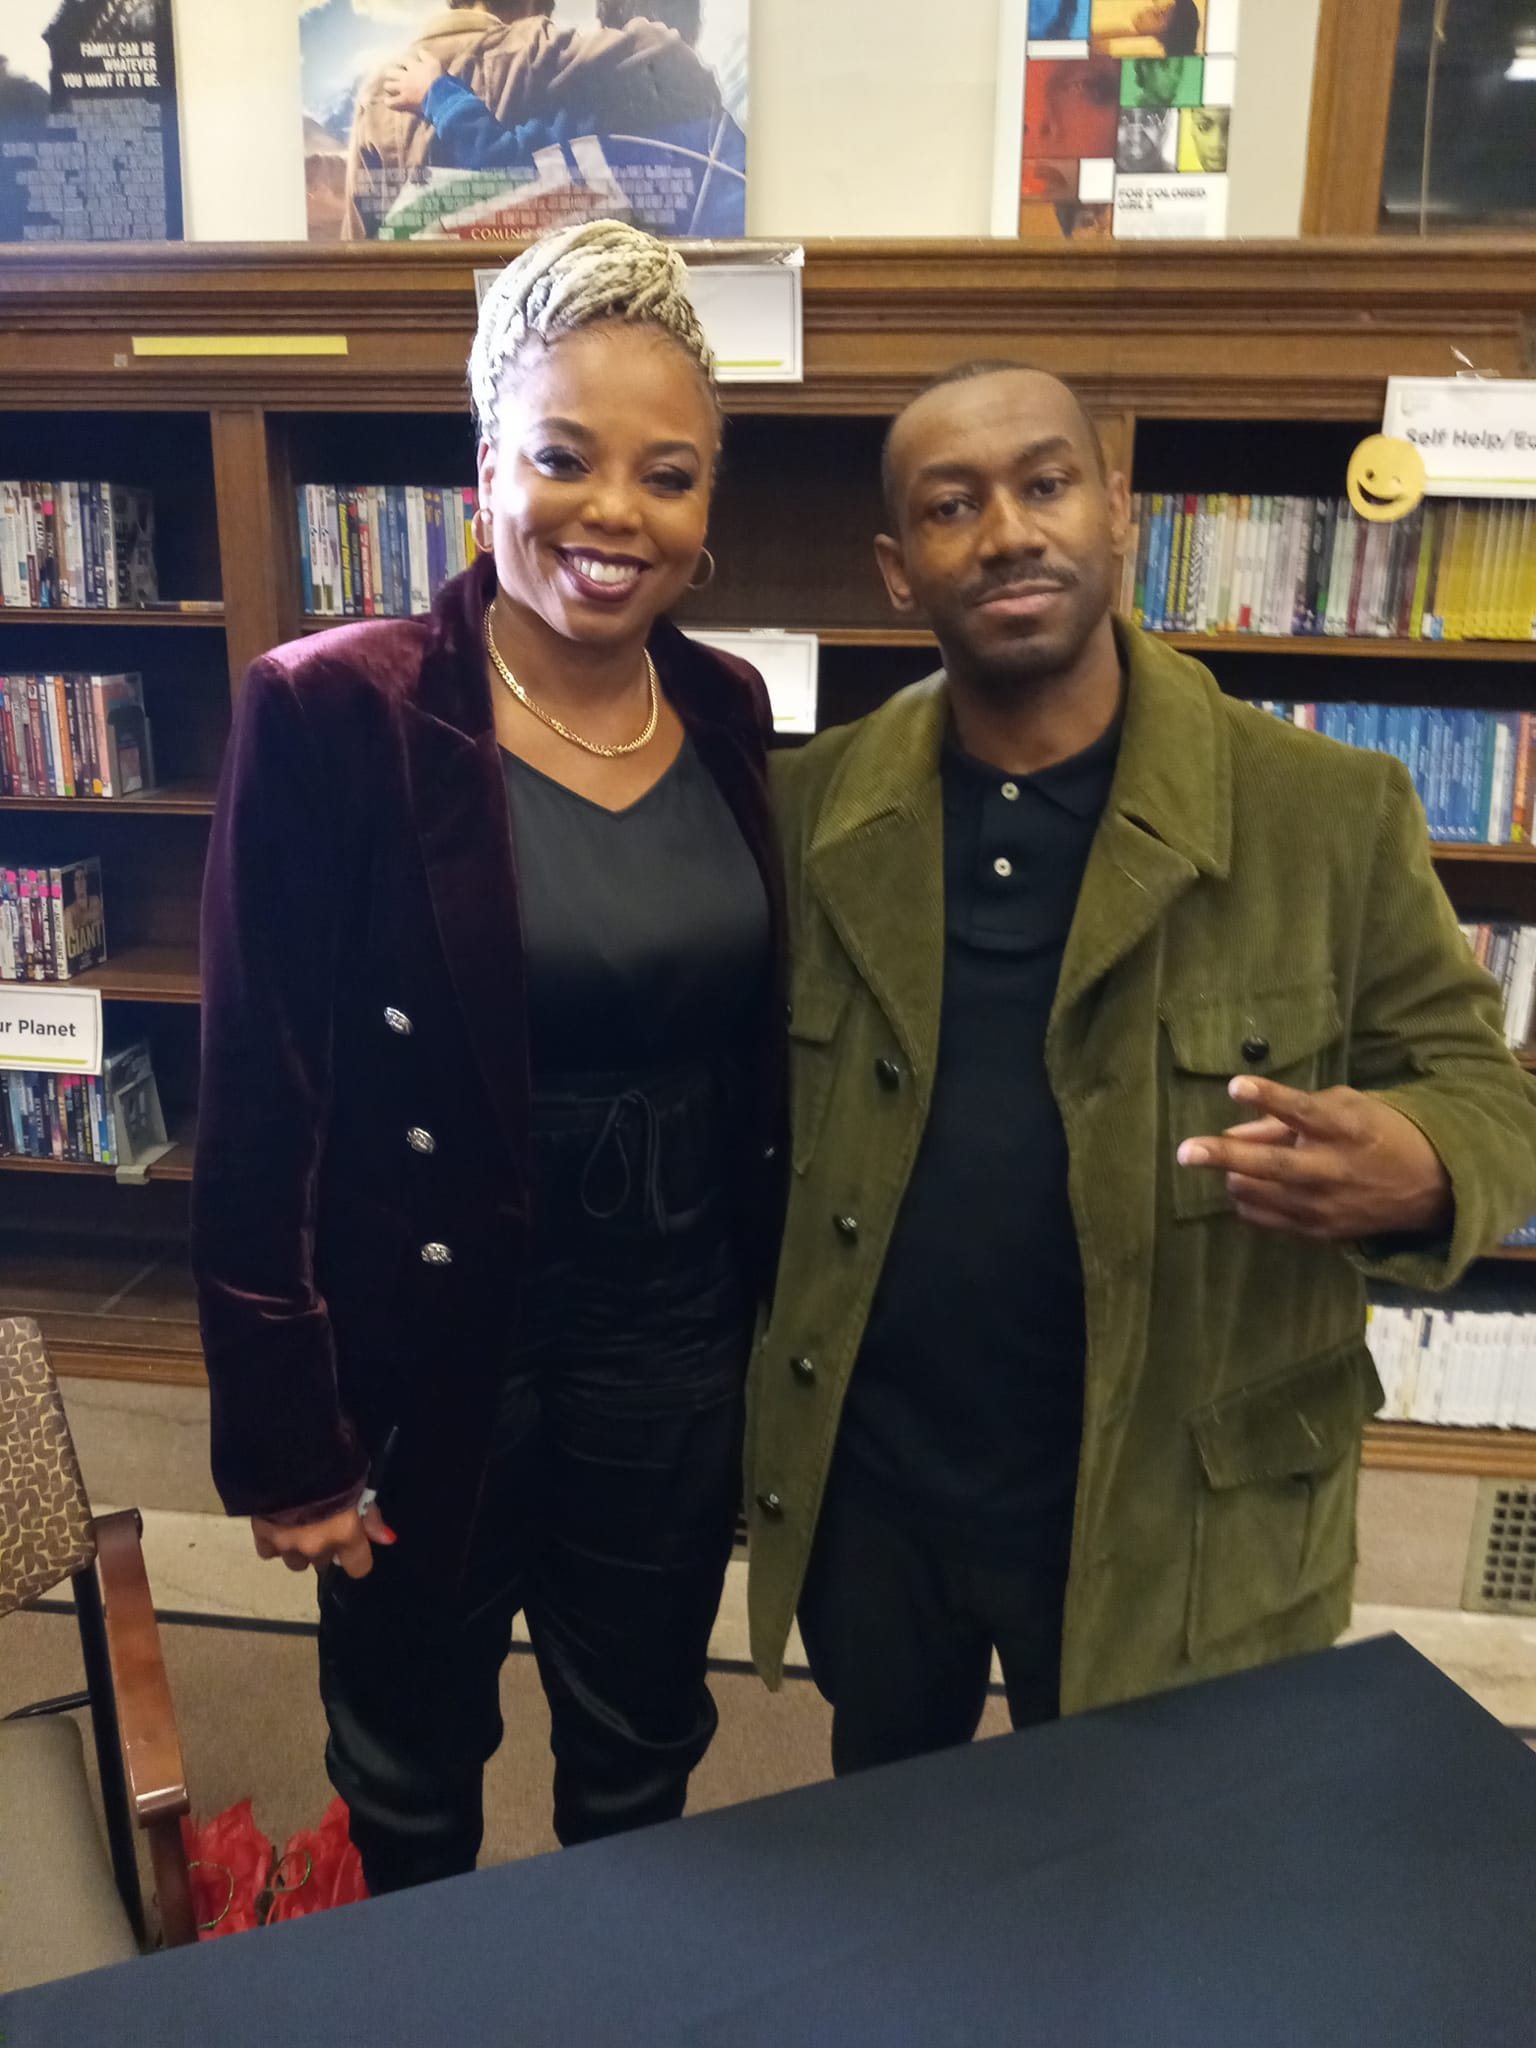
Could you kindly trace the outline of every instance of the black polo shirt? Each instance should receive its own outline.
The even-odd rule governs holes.
[[[946,945],[938,1065],[929,1119],[891,1241],[844,1410],[839,1464],[937,1513],[1066,1557],[1082,1425],[1085,1337],[1081,1268],[1069,1200],[1066,1138],[1044,1068],[1046,1030],[1089,851],[1113,778],[1120,737],[1119,721],[1085,751],[1032,777],[1011,777],[947,746],[942,760]]]

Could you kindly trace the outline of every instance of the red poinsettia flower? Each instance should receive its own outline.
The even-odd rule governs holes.
[[[318,1829],[301,1830],[290,1838],[274,1876],[274,1894],[268,1920],[276,1923],[367,1898],[359,1853],[350,1840],[348,1808],[339,1795],[328,1809]]]
[[[267,1883],[272,1861],[272,1844],[256,1826],[248,1797],[205,1823],[183,1817],[182,1831],[200,1939],[211,1939],[259,1925],[258,1899]]]

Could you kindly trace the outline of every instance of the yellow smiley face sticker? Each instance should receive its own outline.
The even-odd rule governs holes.
[[[1361,518],[1373,522],[1391,522],[1404,518],[1416,508],[1425,494],[1426,474],[1422,456],[1410,442],[1379,433],[1363,440],[1352,453],[1347,472],[1347,487],[1351,505]]]

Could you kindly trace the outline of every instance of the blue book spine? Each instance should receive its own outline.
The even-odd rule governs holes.
[[[1163,631],[1166,617],[1166,586],[1168,566],[1168,547],[1170,528],[1167,509],[1168,501],[1165,495],[1161,508],[1154,508],[1151,541],[1149,549],[1144,606],[1144,622],[1147,630]]]
[[[390,610],[392,616],[404,617],[409,615],[404,495],[402,486],[389,486],[387,492],[390,539],[390,567],[391,577]]]
[[[1425,734],[1425,804],[1431,836],[1436,841],[1443,840],[1443,785],[1447,714],[1440,707],[1426,707],[1424,714]]]
[[[1496,844],[1494,809],[1494,759],[1497,747],[1498,721],[1488,713],[1475,713],[1475,722],[1477,774],[1475,779],[1476,795],[1474,814],[1475,838],[1481,844]]]
[[[313,615],[316,609],[313,580],[308,511],[308,495],[305,485],[295,486],[296,511],[302,584],[303,609],[306,616]]]
[[[1475,792],[1473,781],[1473,718],[1469,711],[1454,711],[1450,717],[1450,835],[1463,846],[1473,837],[1473,799]]]
[[[1423,705],[1414,705],[1409,714],[1409,747],[1407,761],[1415,790],[1426,814],[1430,809],[1430,745],[1427,741],[1427,729],[1423,715]]]

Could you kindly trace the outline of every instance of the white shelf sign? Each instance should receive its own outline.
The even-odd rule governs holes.
[[[716,376],[719,383],[798,383],[803,381],[803,247],[793,246],[778,251],[773,257],[688,263],[688,290],[716,360]],[[494,269],[475,270],[477,306],[502,271]]]
[[[1428,496],[1536,498],[1536,381],[1469,377],[1465,378],[1389,378],[1382,432],[1413,444],[1424,460]]]
[[[0,983],[0,1068],[99,1076],[102,1062],[102,1004],[99,990],[77,990],[64,986]]]
[[[690,638],[750,663],[759,673],[768,689],[776,733],[811,734],[816,730],[819,660],[819,641],[815,634],[766,630],[688,629]]]

